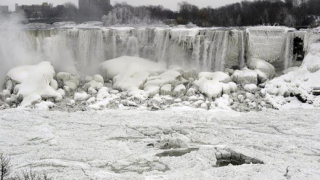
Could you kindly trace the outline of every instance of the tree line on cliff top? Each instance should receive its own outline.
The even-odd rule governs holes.
[[[200,8],[185,1],[178,3],[179,8],[178,11],[173,11],[162,6],[132,6],[126,3],[117,3],[113,6],[113,10],[109,12],[106,12],[106,16],[104,16],[104,21],[107,21],[106,25],[123,24],[130,24],[142,22],[149,23],[160,22],[164,22],[168,24],[185,24],[192,23],[204,27],[218,26],[222,27],[239,26],[266,25],[282,25],[294,27],[301,26],[319,26],[320,17],[320,0],[260,0],[248,1],[244,0],[242,2],[231,4],[217,8],[213,8],[209,6],[204,8]],[[54,12],[54,16],[64,16],[70,19],[76,17],[77,11],[76,7],[70,3],[69,3],[55,7]]]

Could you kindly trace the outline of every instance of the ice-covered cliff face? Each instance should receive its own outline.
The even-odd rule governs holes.
[[[92,28],[80,26],[73,26],[61,28],[43,27],[24,30],[15,35],[15,47],[19,47],[30,54],[36,54],[33,59],[39,59],[50,61],[58,72],[63,71],[74,73],[91,74],[97,71],[99,63],[125,55],[130,56],[137,56],[159,62],[165,62],[167,66],[174,65],[178,65],[188,69],[195,69],[201,71],[222,71],[226,68],[238,69],[244,67],[250,58],[257,58],[265,60],[273,64],[278,69],[282,70],[291,66],[293,57],[293,37],[302,35],[298,33],[290,32],[288,28],[263,27],[242,29],[204,28],[140,28],[122,27],[112,28],[98,27]],[[10,54],[16,54],[22,52],[12,52],[12,49],[6,49],[6,45],[2,42],[0,42],[3,53],[10,62]],[[3,39],[7,36],[1,32]]]
[[[226,68],[239,68],[244,65],[245,33],[243,30],[205,29],[196,29],[142,28],[116,28],[76,29],[46,29],[30,30],[26,31],[24,37],[20,40],[29,44],[40,54],[47,60],[51,62],[59,70],[64,70],[67,66],[69,72],[77,68],[80,72],[89,73],[95,70],[97,65],[106,60],[116,58],[124,55],[131,56],[137,56],[159,62],[164,62],[168,65],[179,65],[185,68],[190,68],[199,70],[212,71],[223,70]]]

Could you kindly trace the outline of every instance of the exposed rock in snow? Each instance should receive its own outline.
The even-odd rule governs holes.
[[[158,95],[155,96],[151,99],[148,101],[148,106],[149,106],[151,110],[159,110],[163,108],[164,102],[162,98]]]
[[[138,106],[135,102],[127,100],[122,100],[121,103],[122,104],[125,106],[136,107]]]

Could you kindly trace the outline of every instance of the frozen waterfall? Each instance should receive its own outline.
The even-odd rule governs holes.
[[[244,67],[248,58],[259,58],[267,61],[271,63],[278,69],[282,70],[291,66],[293,58],[293,38],[296,36],[308,36],[301,33],[296,33],[287,28],[281,27],[255,27],[239,29],[215,28],[145,28],[121,27],[98,27],[92,28],[75,26],[67,28],[41,28],[25,29],[22,31],[18,31],[15,39],[17,47],[21,47],[24,52],[32,53],[32,57],[36,57],[33,61],[43,60],[50,61],[58,71],[65,71],[73,73],[92,74],[98,69],[98,65],[106,60],[113,59],[124,55],[141,57],[152,60],[156,62],[165,62],[167,66],[174,65],[178,65],[187,69],[193,69],[201,71],[223,71],[227,68],[236,69],[240,69]],[[13,54],[10,49],[6,49],[5,45],[2,44],[2,58],[8,58],[5,54]],[[0,38],[6,38],[5,32],[0,32]]]

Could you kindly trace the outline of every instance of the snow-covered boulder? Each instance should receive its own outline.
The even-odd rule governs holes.
[[[231,89],[229,84],[223,83],[222,86],[223,90],[223,94],[230,94],[231,93]]]
[[[251,93],[255,93],[258,89],[257,85],[253,84],[248,84],[244,86],[244,90]]]
[[[96,95],[98,92],[95,88],[91,87],[89,88],[88,89],[88,93],[91,95]]]
[[[320,70],[320,43],[316,43],[311,45],[310,45],[309,49],[309,53],[308,53],[303,61],[302,66],[302,67],[307,69],[309,72],[314,73]]]
[[[186,88],[183,84],[179,84],[181,85],[176,86],[173,91],[173,95],[178,97],[182,96],[186,94]]]
[[[174,86],[182,83],[181,80],[181,74],[177,71],[173,70],[169,70],[165,72],[158,76],[153,76],[148,78],[147,81],[144,86],[144,90],[148,89],[148,87],[156,86],[160,87],[166,84],[170,84]]]
[[[54,79],[52,79],[50,83],[50,85],[54,90],[58,90],[58,82]]]
[[[148,95],[148,97],[152,97],[156,95],[159,95],[160,93],[160,87],[155,85],[150,85],[144,88],[144,90]]]
[[[119,107],[119,103],[118,103],[120,99],[119,97],[115,95],[110,95],[110,93],[107,97],[103,98],[100,97],[96,99],[98,101],[93,104],[89,105],[88,108],[90,110],[102,110],[108,108],[117,108]],[[99,91],[100,93],[101,89],[105,89],[103,88],[102,87]],[[104,90],[103,90],[104,92],[106,91]],[[99,93],[98,94],[99,96]]]
[[[216,98],[221,96],[222,94],[223,89],[222,85],[223,84],[216,80],[209,80],[205,78],[202,78],[198,80],[193,83],[198,87],[200,92],[206,95],[207,97],[212,98]]]
[[[65,83],[64,81],[64,85],[70,88],[71,91],[75,91],[77,88],[78,87],[76,83],[70,81],[66,81]]]
[[[67,96],[66,95],[65,91],[62,89],[58,89],[57,92],[63,97]]]
[[[166,84],[162,86],[160,90],[160,94],[163,95],[172,95],[173,94],[172,91],[172,85],[170,84]]]
[[[103,83],[95,81],[96,80],[91,80],[91,81],[85,84],[83,88],[88,91],[91,87],[92,88],[96,90],[98,90],[103,87]]]
[[[99,83],[105,84],[104,83],[104,79],[101,75],[97,74],[93,76],[93,80]]]
[[[89,98],[86,102],[89,104],[92,104],[96,102],[96,98],[94,97]]]
[[[87,83],[93,80],[93,77],[89,76],[85,76],[83,80],[86,84]]]
[[[186,94],[188,96],[194,96],[196,94],[197,90],[194,88],[189,88]]]
[[[232,108],[230,106],[232,101],[228,95],[224,95],[221,97],[216,99],[214,102],[215,107],[222,109],[229,110]]]
[[[199,79],[204,78],[208,79],[209,80],[215,80],[220,82],[227,83],[231,81],[231,79],[229,75],[223,72],[202,72],[200,73],[199,74]]]
[[[255,58],[253,58],[249,59],[249,60],[247,64],[249,69],[255,70],[257,69],[264,73],[266,75],[268,79],[272,79],[275,75],[276,74],[274,66],[272,65],[266,61],[261,59]]]
[[[102,100],[106,98],[109,98],[111,96],[108,91],[110,90],[106,87],[102,87],[98,92],[97,96],[97,100]]]
[[[78,87],[80,83],[79,78],[80,77],[75,76],[70,73],[64,72],[59,72],[56,76],[58,84],[60,88],[66,86],[68,86],[70,89],[70,91],[75,91]]]
[[[54,88],[50,86],[51,81],[52,82],[55,75],[55,71],[50,62],[42,62],[38,64],[31,66],[22,66],[14,68],[8,72],[7,76],[21,83],[19,87],[18,95],[21,95],[23,98],[21,105],[23,107],[29,106],[36,103],[36,102],[40,102],[42,98],[52,98],[57,99],[55,98],[61,99],[61,94],[57,92]]]
[[[249,84],[258,84],[258,74],[253,70],[251,70],[247,68],[243,68],[242,70],[236,70],[232,76],[232,80],[238,84],[244,85]]]
[[[233,82],[229,82],[228,84],[230,88],[231,93],[232,92],[236,92],[237,90],[237,84]]]
[[[83,92],[79,93],[75,93],[74,98],[75,101],[86,101],[89,97],[89,96],[86,92]]]
[[[41,110],[48,110],[54,107],[56,105],[52,102],[48,101],[43,101],[35,105],[35,108]]]
[[[106,61],[100,65],[102,74],[105,79],[113,79],[113,87],[120,90],[125,91],[131,91],[135,93],[141,94],[141,92],[136,90],[142,89],[145,82],[150,74],[155,74],[164,72],[166,69],[164,64],[156,63],[152,61],[146,59],[135,57],[124,56],[118,58]]]
[[[5,89],[6,90],[3,90],[1,94],[2,98],[3,102],[4,101],[11,96],[11,95],[10,91]]]

